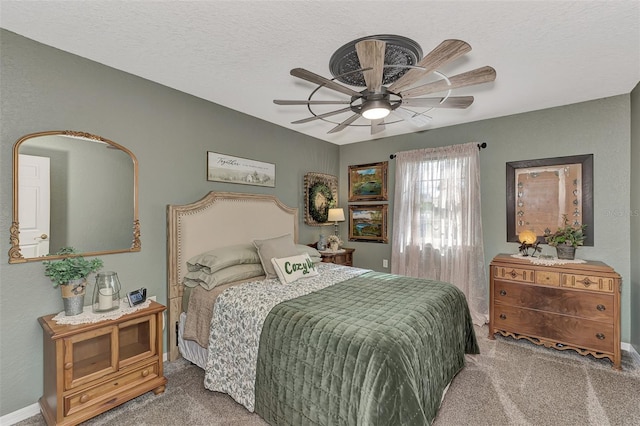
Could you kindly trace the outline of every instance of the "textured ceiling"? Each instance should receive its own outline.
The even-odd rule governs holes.
[[[434,118],[428,127],[417,128],[403,122],[388,125],[375,139],[629,93],[640,80],[640,1],[630,1],[343,1],[2,1],[0,5],[0,27],[40,42],[165,85],[281,126],[340,145],[371,139],[370,129],[364,126],[350,127],[336,134],[326,134],[334,125],[320,121],[295,125],[290,122],[310,116],[305,106],[280,106],[273,104],[273,99],[306,99],[317,86],[289,75],[291,68],[301,67],[331,79],[329,60],[334,51],[354,39],[375,34],[397,34],[417,41],[425,54],[445,39],[453,38],[467,41],[474,50],[440,70],[449,76],[487,65],[497,70],[496,82],[454,90],[452,95],[474,95],[476,101],[466,110],[437,109],[428,114]]]

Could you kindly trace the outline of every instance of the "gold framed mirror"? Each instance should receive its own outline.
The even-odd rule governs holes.
[[[138,211],[138,163],[134,154],[126,148],[108,139],[85,132],[64,130],[33,133],[23,136],[13,146],[13,217],[10,233],[9,263],[19,263],[54,259],[64,257],[53,254],[63,247],[73,247],[86,256],[140,251],[141,247]]]

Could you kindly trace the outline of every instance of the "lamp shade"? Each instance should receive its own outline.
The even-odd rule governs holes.
[[[345,220],[344,211],[342,208],[330,208],[328,212],[328,221],[331,222],[336,222],[343,221]]]

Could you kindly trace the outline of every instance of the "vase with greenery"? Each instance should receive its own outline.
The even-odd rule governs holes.
[[[575,259],[575,249],[579,246],[583,245],[586,237],[584,232],[586,225],[573,226],[569,222],[568,216],[564,213],[563,218],[563,225],[557,229],[554,233],[545,236],[545,241],[551,246],[556,247],[557,253],[557,257],[560,259]]]
[[[87,283],[86,278],[88,275],[100,269],[103,265],[103,261],[97,258],[88,260],[79,254],[77,250],[72,247],[64,247],[55,254],[68,257],[63,258],[63,259],[43,262],[45,269],[44,275],[48,277],[52,280],[54,288],[60,286],[66,315],[68,316],[77,315],[83,312],[85,291]]]

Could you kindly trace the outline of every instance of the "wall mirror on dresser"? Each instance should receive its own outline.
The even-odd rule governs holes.
[[[539,242],[545,243],[544,235],[552,233],[563,225],[563,215],[567,215],[570,224],[576,227],[584,224],[586,237],[584,246],[594,246],[593,197],[593,154],[572,156],[520,161],[506,163],[507,241],[518,242],[518,236],[521,231],[528,230],[535,232]]]
[[[89,133],[73,131],[47,131],[26,135],[15,143],[13,151],[13,219],[10,232],[9,264],[58,258],[48,253],[55,253],[63,247],[72,246],[85,255],[92,255],[141,251],[138,211],[138,161],[131,151],[115,142]]]

